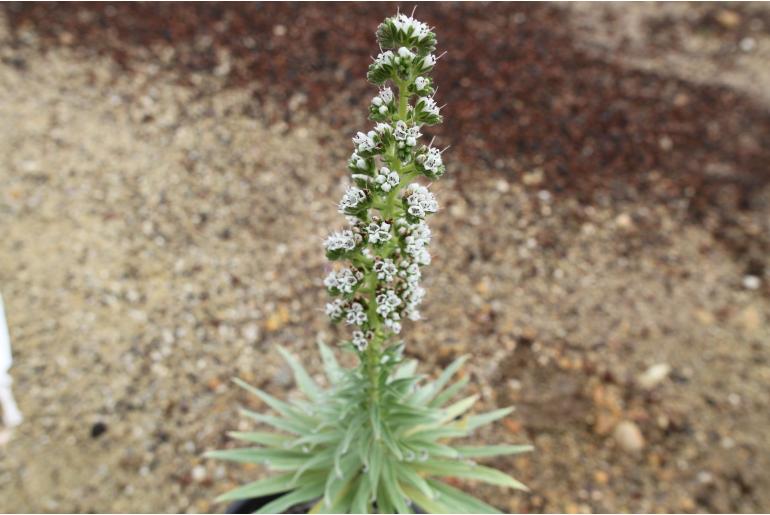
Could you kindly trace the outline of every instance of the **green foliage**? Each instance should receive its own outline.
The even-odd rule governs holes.
[[[441,481],[441,477],[456,477],[526,491],[525,485],[500,471],[477,464],[474,460],[528,452],[532,448],[526,445],[450,446],[450,440],[469,436],[473,430],[510,412],[508,408],[476,416],[468,414],[476,400],[476,395],[452,401],[467,380],[461,379],[446,388],[466,358],[457,359],[435,381],[425,381],[415,373],[416,362],[403,360],[400,345],[391,346],[383,352],[377,380],[373,383],[358,369],[344,369],[339,366],[332,351],[319,343],[329,389],[317,384],[294,357],[284,350],[280,351],[292,369],[303,399],[286,403],[237,379],[238,384],[257,397],[273,411],[272,415],[244,411],[245,415],[273,431],[233,432],[229,436],[246,443],[247,447],[209,452],[207,457],[262,465],[278,474],[232,490],[219,497],[218,501],[229,501],[273,494],[283,494],[262,509],[261,513],[276,513],[298,504],[313,502],[312,513],[412,513],[416,506],[431,513],[496,513],[495,508]]]

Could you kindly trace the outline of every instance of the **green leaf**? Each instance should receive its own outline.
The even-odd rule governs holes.
[[[331,470],[328,475],[324,490],[324,500],[327,507],[331,507],[337,500],[339,496],[351,481],[357,476],[357,472],[361,466],[360,457],[354,453],[349,453],[340,463],[340,470]]]
[[[468,432],[472,431],[480,427],[505,417],[514,411],[514,407],[507,407],[481,414],[468,417],[467,420],[462,422],[463,427],[465,427]]]
[[[347,430],[345,436],[336,448],[334,455],[334,464],[333,471],[330,475],[336,475],[339,477],[343,477],[342,460],[343,456],[348,452],[351,443],[354,437],[359,431],[361,428],[362,417],[358,417],[352,421]]]
[[[297,479],[304,473],[309,470],[331,468],[333,461],[334,448],[329,447],[317,452],[312,455],[306,455],[306,459],[297,470],[295,474],[295,479]]]
[[[368,514],[370,510],[371,506],[370,500],[372,496],[372,491],[371,484],[367,475],[363,473],[358,483],[355,494],[352,501],[350,512],[358,514]]]
[[[255,481],[229,491],[216,498],[216,502],[221,502],[237,500],[270,495],[290,490],[294,487],[295,483],[291,479],[292,473],[286,473]]]
[[[325,502],[318,513],[328,513],[332,514],[351,513],[351,505],[362,480],[360,475],[355,477],[352,481],[348,482],[344,489],[337,494],[336,498],[328,508],[326,507]]]
[[[292,440],[290,436],[275,433],[263,432],[241,432],[233,431],[226,434],[232,438],[247,442],[273,447],[281,447]]]
[[[446,503],[457,508],[457,513],[501,513],[498,509],[472,496],[441,481],[437,480],[429,479],[428,482],[430,486],[441,494],[441,499]]]
[[[310,432],[312,428],[306,424],[294,418],[284,417],[277,417],[269,415],[266,415],[241,408],[240,413],[245,416],[257,422],[261,423],[292,433],[300,435]]]
[[[394,468],[394,464],[387,461],[383,465],[382,482],[383,492],[388,499],[388,503],[394,507],[397,513],[403,514],[412,512],[405,500],[406,495],[402,490],[397,481]],[[378,505],[382,498],[378,497]]]
[[[373,442],[369,458],[369,466],[368,475],[371,486],[371,488],[374,492],[378,492],[380,487],[380,478],[383,467],[383,462],[385,458],[381,444],[377,442]]]
[[[335,442],[341,439],[343,435],[342,431],[334,430],[335,431],[327,432],[312,433],[290,441],[290,448],[306,445],[320,445]]]
[[[309,375],[297,359],[282,347],[278,347],[278,351],[289,365],[293,372],[296,383],[300,390],[309,398],[316,401],[320,400],[320,395],[321,389]]]
[[[304,486],[284,495],[265,505],[254,513],[266,513],[270,514],[281,513],[293,506],[311,501],[320,496],[323,491],[323,482],[316,482]]]
[[[531,452],[534,448],[530,445],[490,445],[488,446],[456,446],[455,448],[461,458],[493,457]]]
[[[427,497],[432,499],[435,498],[435,494],[432,489],[422,476],[421,476],[408,464],[400,463],[396,463],[395,466],[399,482],[402,486],[407,485],[413,486],[423,493]]]
[[[292,406],[272,396],[261,390],[250,385],[242,380],[234,377],[233,380],[236,384],[259,398],[278,413],[287,416],[291,416],[295,414],[295,411]]]
[[[398,366],[396,370],[392,376],[392,379],[398,379],[409,378],[415,375],[418,364],[417,360],[412,359]]]
[[[469,376],[466,376],[454,383],[435,397],[428,405],[437,408],[442,406],[450,400],[469,383]]]
[[[504,473],[495,469],[475,464],[465,462],[444,460],[428,460],[424,462],[415,463],[414,465],[417,470],[426,472],[441,477],[453,477],[471,479],[506,487],[528,491],[528,489],[525,485]]]
[[[469,357],[469,355],[464,355],[453,361],[442,373],[436,381],[428,384],[417,392],[414,397],[415,402],[419,404],[426,404],[442,390],[455,373],[459,370]]]
[[[430,456],[439,457],[443,457],[453,459],[457,458],[458,454],[454,447],[438,443],[432,439],[427,438],[425,439],[408,439],[405,443],[417,451],[418,456],[422,450]]]
[[[324,370],[330,383],[334,385],[342,379],[344,372],[337,361],[333,352],[323,341],[319,339],[318,344],[324,367]]]
[[[251,447],[253,448],[241,448],[210,451],[204,454],[204,457],[246,463],[262,463],[269,460],[281,459],[306,458],[306,455],[295,451],[280,449]]]
[[[472,408],[477,401],[479,397],[478,395],[472,395],[452,404],[443,410],[443,415],[441,418],[441,423],[450,422]]]
[[[421,427],[417,428],[413,431],[408,431],[404,434],[408,435],[410,441],[414,439],[423,440],[432,440],[457,438],[467,436],[468,432],[454,424],[451,426],[429,427]]]
[[[438,499],[432,499],[424,495],[421,491],[410,485],[403,485],[404,493],[421,508],[428,511],[428,513],[438,514],[453,513],[453,512],[449,507],[445,505]]]

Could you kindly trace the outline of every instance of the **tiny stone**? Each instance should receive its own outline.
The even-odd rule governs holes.
[[[756,47],[756,43],[755,39],[750,37],[746,37],[741,40],[739,44],[740,49],[745,52],[750,52]]]
[[[613,433],[613,437],[621,448],[625,451],[631,453],[639,453],[644,447],[645,443],[644,438],[639,428],[634,422],[628,421],[623,421],[617,425]]]
[[[204,466],[200,465],[196,465],[192,470],[192,479],[196,482],[200,482],[204,481],[207,477],[207,472]]]
[[[97,422],[92,425],[90,432],[91,438],[95,439],[99,437],[107,431],[107,425],[102,422]]]
[[[648,390],[652,389],[666,379],[671,370],[670,364],[660,363],[650,367],[638,377],[637,381],[642,388]]]
[[[742,283],[744,288],[750,290],[755,290],[760,288],[761,282],[760,278],[756,276],[752,275],[747,275],[743,277]]]

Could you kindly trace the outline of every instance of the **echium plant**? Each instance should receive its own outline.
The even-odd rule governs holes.
[[[418,509],[434,513],[494,513],[497,509],[439,479],[445,476],[473,480],[519,489],[526,487],[503,472],[477,464],[474,460],[529,451],[530,446],[512,445],[472,446],[450,444],[450,440],[470,436],[477,428],[508,415],[511,407],[477,415],[467,414],[477,400],[476,395],[454,400],[468,382],[468,375],[449,384],[467,357],[458,358],[431,382],[416,373],[417,361],[403,359],[403,343],[397,340],[404,317],[417,321],[425,290],[420,286],[421,268],[431,262],[427,248],[432,235],[425,219],[439,208],[433,193],[417,179],[433,181],[446,172],[439,149],[419,143],[423,127],[441,123],[440,109],[433,98],[434,87],[429,75],[436,63],[434,34],[428,26],[404,14],[386,19],[376,30],[381,52],[369,67],[368,80],[381,88],[368,109],[375,128],[353,138],[355,149],[348,162],[352,183],[340,202],[339,211],[346,216],[350,227],[332,234],[325,240],[326,256],[333,261],[346,263],[326,276],[324,283],[333,298],[325,310],[332,320],[352,327],[352,338],[342,345],[358,356],[358,365],[352,369],[341,368],[329,347],[319,344],[329,388],[319,386],[292,355],[279,349],[292,369],[303,399],[286,402],[238,381],[272,409],[274,415],[244,411],[245,416],[276,431],[236,432],[230,436],[257,446],[210,452],[210,457],[261,464],[279,474],[231,490],[218,499],[225,501],[267,496],[275,497],[259,511],[269,514],[304,505],[313,513],[410,513]]]

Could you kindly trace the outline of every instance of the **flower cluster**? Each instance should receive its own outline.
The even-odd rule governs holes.
[[[430,264],[431,258],[428,248],[432,235],[424,219],[438,210],[436,198],[427,186],[414,181],[421,176],[433,181],[445,173],[440,150],[420,144],[424,127],[441,123],[440,108],[432,96],[435,91],[429,73],[436,64],[434,35],[427,25],[401,13],[380,24],[377,35],[382,49],[369,68],[368,79],[379,87],[369,106],[369,116],[375,125],[367,132],[358,132],[353,138],[354,150],[347,163],[353,183],[344,194],[339,204],[339,212],[347,217],[351,225],[347,230],[330,235],[325,242],[329,259],[347,259],[353,266],[331,272],[324,282],[331,295],[338,297],[328,304],[326,310],[331,319],[355,327],[350,344],[363,353],[374,338],[380,343],[390,336],[401,332],[403,319],[419,320],[419,306],[427,292],[420,285],[421,267]]]

